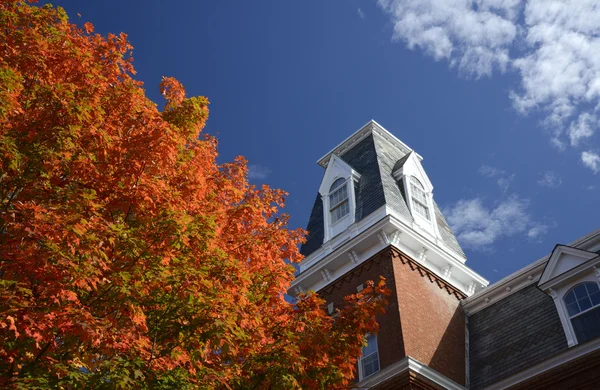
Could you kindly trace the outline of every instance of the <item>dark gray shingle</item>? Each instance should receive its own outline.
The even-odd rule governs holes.
[[[470,379],[471,389],[479,389],[498,381],[526,368],[541,362],[567,348],[566,338],[555,306],[551,298],[540,290],[534,284],[523,289],[476,313],[469,317],[469,349]]]
[[[394,179],[392,173],[404,164],[409,155],[391,145],[377,134],[372,133],[339,157],[361,175],[359,182],[355,185],[356,203],[355,221],[358,222],[386,204],[391,208],[411,221],[412,216],[406,201],[403,186]],[[308,256],[319,248],[323,243],[324,236],[323,215],[323,203],[318,193],[307,226],[308,234],[307,241],[301,248],[301,252],[304,256]],[[435,213],[441,237],[445,244],[463,257],[464,254],[435,201],[434,200]]]

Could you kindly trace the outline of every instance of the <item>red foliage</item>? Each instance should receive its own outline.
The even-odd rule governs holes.
[[[366,333],[376,331],[375,314],[383,312],[387,291],[383,282],[352,297],[335,322],[323,312],[323,302],[314,293],[291,305],[282,297],[293,278],[293,267],[286,263],[301,261],[297,246],[303,238],[303,231],[287,229],[287,216],[279,214],[285,193],[265,186],[258,189],[248,183],[246,163],[243,158],[218,166],[215,138],[200,134],[208,115],[208,100],[203,97],[186,98],[184,88],[173,78],[164,78],[160,89],[168,103],[162,112],[146,97],[141,83],[133,78],[131,47],[124,34],[99,36],[87,22],[82,30],[70,23],[62,8],[39,7],[12,0],[1,0],[0,5],[0,253],[0,387],[183,388],[201,387],[246,388],[344,387],[350,379]]]

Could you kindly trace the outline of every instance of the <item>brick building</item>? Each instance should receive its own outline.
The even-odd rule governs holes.
[[[393,292],[386,314],[377,319],[381,328],[377,335],[367,335],[368,342],[359,361],[356,387],[378,389],[413,388],[417,389],[600,388],[600,292],[598,287],[600,275],[600,229],[569,245],[557,245],[550,255],[490,286],[485,279],[466,266],[466,258],[433,197],[433,186],[421,165],[422,157],[374,121],[370,121],[317,162],[325,170],[307,227],[309,234],[301,250],[306,257],[290,290],[291,295],[304,291],[316,291],[327,301],[330,314],[343,305],[343,297],[360,290],[365,282],[384,275]]]

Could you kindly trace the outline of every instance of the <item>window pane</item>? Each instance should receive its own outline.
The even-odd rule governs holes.
[[[349,205],[347,200],[346,199],[343,203],[339,205],[331,211],[332,219],[332,223],[336,222],[345,216],[349,213]]]
[[[592,307],[592,304],[589,298],[590,297],[586,297],[583,299],[578,300],[578,303],[581,311],[587,310],[588,309]]]
[[[600,308],[596,308],[582,315],[576,317],[572,319],[572,322],[578,342],[581,343],[600,336]]]
[[[345,185],[338,189],[334,192],[330,194],[330,208],[332,209],[342,202],[343,201],[347,199],[347,186]]]
[[[574,289],[575,294],[578,300],[588,296],[587,291],[585,284],[581,284],[577,286]]]
[[[592,294],[596,292],[600,291],[600,288],[599,288],[597,283],[586,283],[586,286],[589,294]]]
[[[576,300],[575,295],[573,290],[566,295],[564,299],[566,304],[570,304],[575,302]]]
[[[345,182],[345,179],[341,178],[339,178],[334,182],[330,188],[329,192],[331,193],[333,191],[340,186]]]
[[[429,219],[429,215],[428,208],[424,206],[420,203],[417,201],[413,199],[413,205],[416,213],[427,219]]]
[[[579,308],[576,302],[572,302],[574,303],[566,304],[569,315],[570,316],[572,316],[580,312]]]
[[[412,184],[422,189],[424,189],[423,185],[422,184],[416,177],[412,176],[410,176],[410,178],[411,184]]]
[[[367,346],[363,347],[362,350],[362,354],[363,356],[367,356],[375,352],[377,352],[378,349],[377,344],[377,340],[375,335],[371,335],[367,337]]]
[[[592,294],[591,293],[590,298],[591,300],[593,305],[600,305],[600,292],[597,292]]]
[[[363,378],[365,378],[379,371],[379,366],[378,353],[373,353],[373,354],[361,360],[363,374]]]
[[[377,339],[376,335],[368,335],[366,339],[368,344],[362,348],[362,356],[360,360],[362,371],[362,377],[361,379],[371,375],[380,370],[379,363],[378,348],[377,343]]]

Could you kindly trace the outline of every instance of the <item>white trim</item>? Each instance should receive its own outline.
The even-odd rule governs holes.
[[[377,373],[357,383],[353,389],[367,389],[378,386],[380,384],[396,376],[409,371],[416,373],[430,381],[440,386],[445,389],[454,390],[463,390],[466,388],[409,356],[407,356],[399,361],[381,370]]]
[[[582,273],[588,273],[590,269],[600,264],[600,255],[595,255],[595,257],[591,259],[585,261],[579,265],[559,275],[544,283],[540,280],[538,285],[542,290],[546,290],[551,289],[557,286],[562,284],[567,283],[571,280],[578,278]]]
[[[453,255],[434,241],[414,229],[414,225],[409,225],[389,214],[389,210],[384,207],[373,213],[373,218],[379,217],[379,220],[363,220],[347,229],[341,234],[322,246],[318,251],[312,254],[300,263],[300,272],[292,283],[289,290],[293,292],[298,285],[305,291],[309,290],[318,291],[337,279],[389,245],[395,247],[418,262],[467,296],[487,285],[488,281],[466,266],[463,260]],[[332,276],[331,281],[325,281],[320,274],[320,270],[326,266],[331,272]],[[426,260],[419,257],[419,253],[424,249],[428,250]],[[369,250],[361,252],[356,248],[369,244]],[[451,274],[444,274],[443,269],[450,266],[452,270]],[[329,266],[334,260],[338,266]],[[381,240],[382,232],[385,232],[385,239]],[[353,251],[357,256],[349,255]]]
[[[471,315],[534,283],[538,282],[546,264],[551,254],[549,254],[522,268],[486,288],[475,293],[461,302],[467,314]],[[597,250],[600,240],[600,228],[573,241],[568,246],[575,247],[586,250]]]
[[[594,352],[600,348],[600,337],[573,348],[567,350],[560,354],[553,356],[553,357],[514,375],[497,382],[485,388],[487,390],[496,390],[509,388],[543,373],[560,366],[573,360]]]
[[[594,274],[592,265],[590,265],[581,270],[578,274],[576,279],[572,279],[560,284],[552,285],[557,288],[546,288],[542,290],[552,297],[560,319],[569,348],[579,344],[571,319],[573,318],[568,313],[564,299],[566,296],[573,288],[581,283],[586,282],[598,283]]]
[[[560,276],[555,274],[555,272],[563,256],[567,255],[584,260],[581,263],[571,268],[572,269],[576,268],[580,265],[594,258],[599,257],[598,253],[591,252],[581,249],[563,245],[557,245],[550,256],[544,271],[539,282],[540,286],[545,284],[549,287],[558,282],[555,280],[560,279]],[[560,274],[568,273],[570,271],[561,271]],[[553,283],[546,283],[551,281]]]

